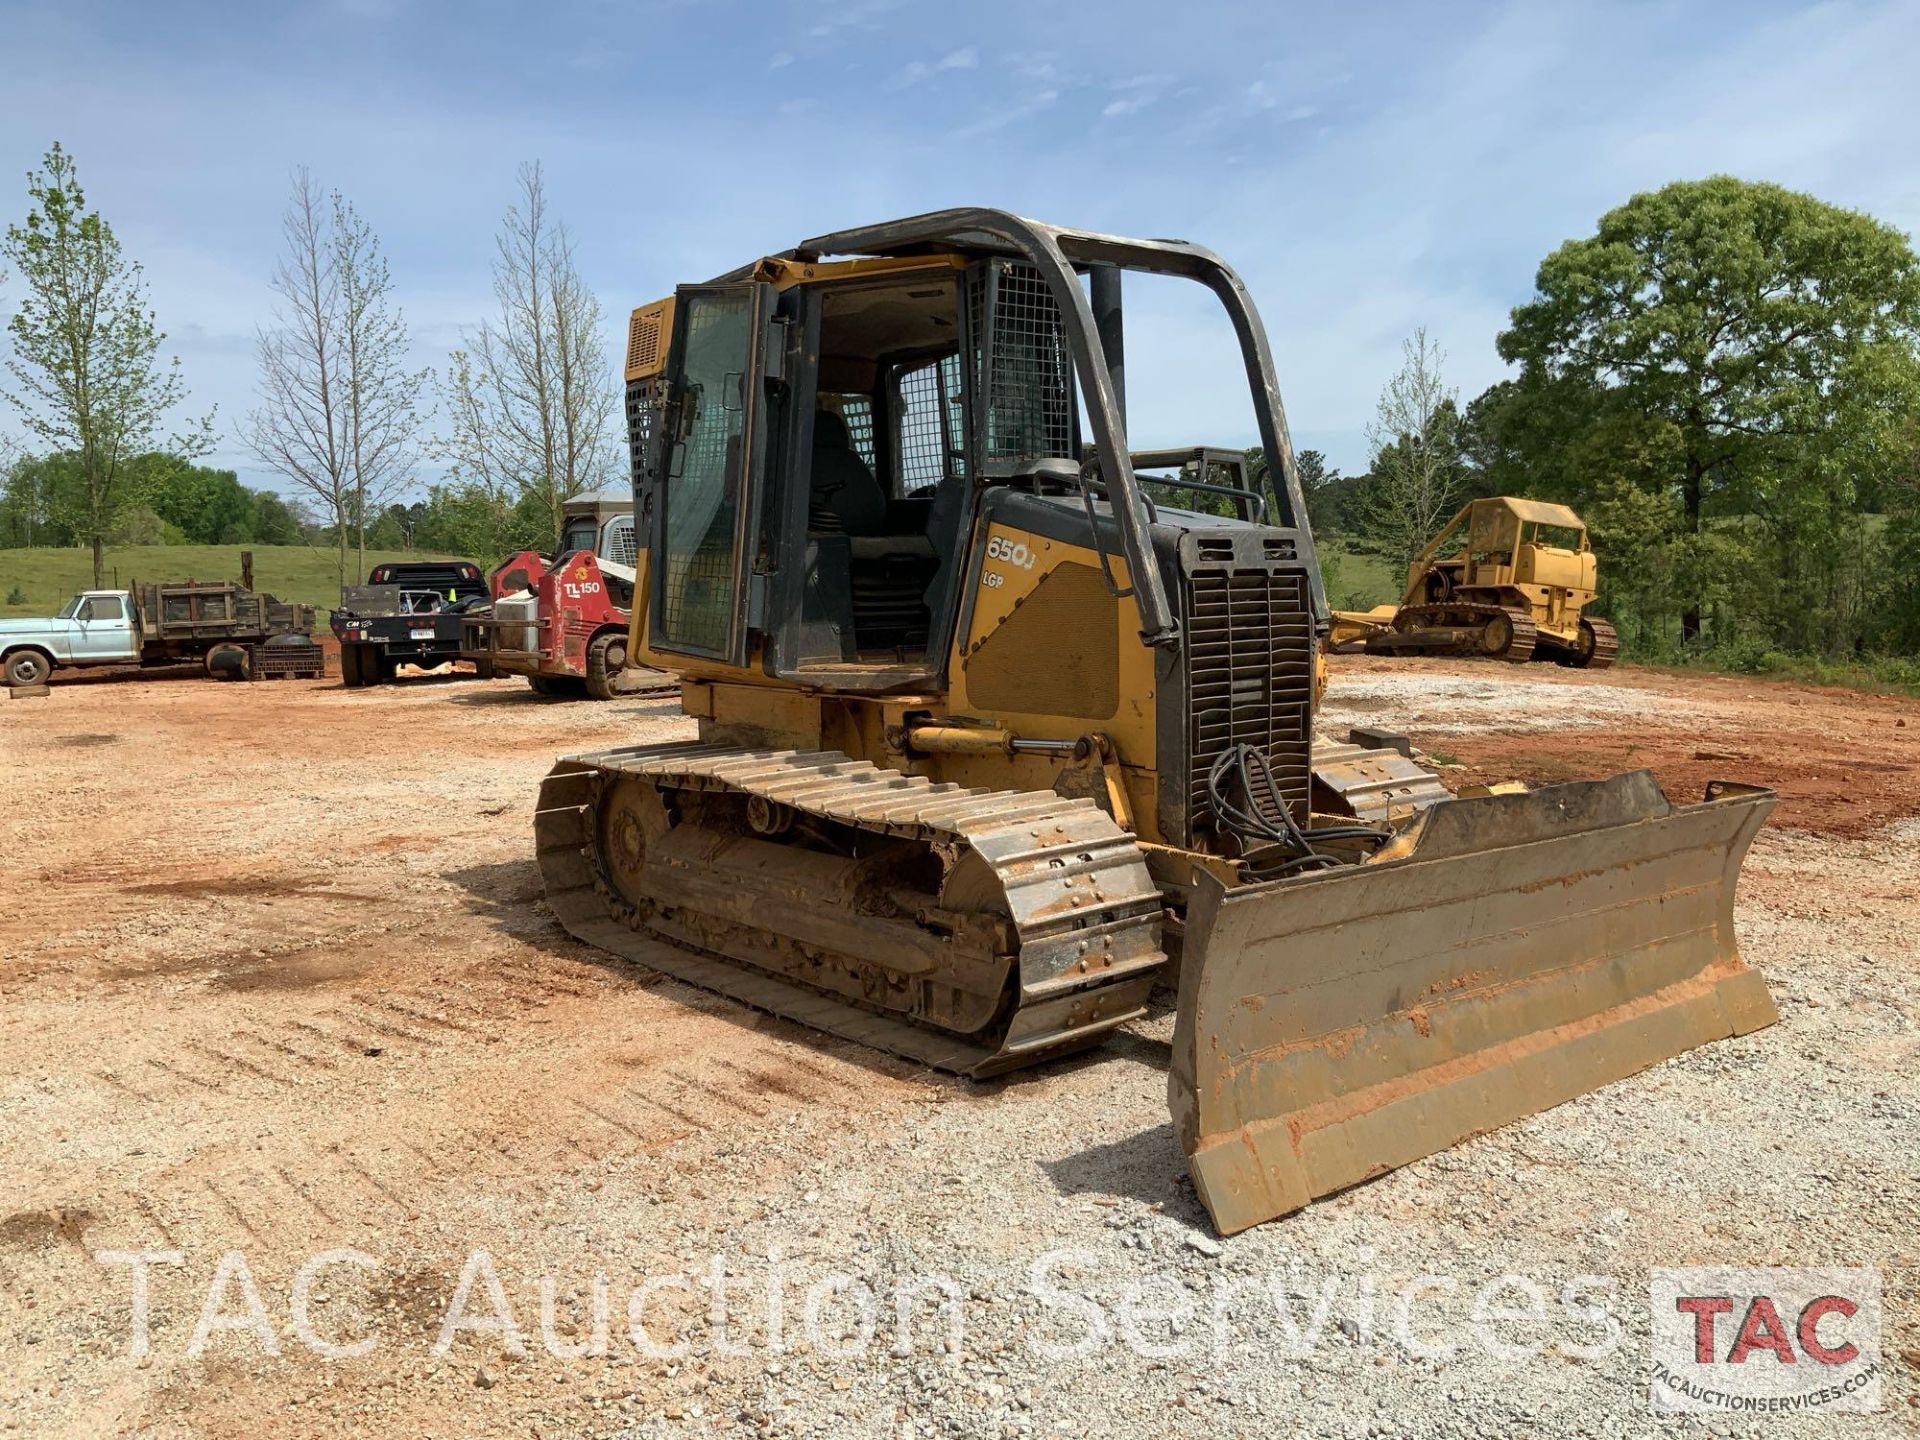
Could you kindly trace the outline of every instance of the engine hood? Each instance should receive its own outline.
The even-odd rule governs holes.
[[[12,618],[0,618],[0,636],[43,634],[64,631],[71,626],[72,621],[52,618],[16,617]]]

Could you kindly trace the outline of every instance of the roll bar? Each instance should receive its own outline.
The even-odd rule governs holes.
[[[1138,240],[1044,224],[994,208],[953,208],[808,239],[781,257],[807,262],[834,255],[887,256],[953,252],[1009,255],[1030,263],[1046,283],[1060,311],[1072,347],[1102,475],[1107,484],[1142,623],[1142,640],[1153,647],[1176,644],[1179,633],[1142,518],[1141,491],[1131,465],[1122,398],[1115,387],[1089,297],[1076,278],[1079,269],[1100,266],[1187,277],[1206,285],[1224,305],[1238,337],[1266,456],[1280,478],[1281,522],[1298,531],[1318,619],[1328,614],[1302,489],[1265,331],[1243,282],[1227,264],[1206,248],[1177,240]]]

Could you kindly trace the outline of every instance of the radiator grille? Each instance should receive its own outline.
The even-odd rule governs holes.
[[[1295,819],[1304,823],[1308,808],[1312,706],[1313,635],[1307,579],[1301,572],[1199,567],[1189,577],[1187,652],[1189,712],[1189,813],[1195,838],[1215,830],[1206,787],[1212,763],[1233,744],[1249,743],[1265,753]]]

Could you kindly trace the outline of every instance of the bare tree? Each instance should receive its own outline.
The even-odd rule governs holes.
[[[403,314],[393,305],[391,274],[374,233],[337,191],[332,196],[331,250],[339,300],[339,352],[344,380],[345,448],[351,482],[351,506],[358,544],[358,575],[365,577],[367,516],[383,509],[409,482],[418,452],[419,402],[431,372],[406,368],[410,341]]]
[[[1461,483],[1457,391],[1446,386],[1442,374],[1444,351],[1419,327],[1403,345],[1403,365],[1380,394],[1375,419],[1367,429],[1372,469],[1364,492],[1363,511],[1366,529],[1405,565],[1414,557],[1456,508]]]
[[[347,417],[346,380],[340,344],[341,287],[321,196],[304,166],[295,172],[293,194],[281,221],[285,251],[270,284],[277,296],[273,328],[259,332],[260,404],[248,417],[242,437],[262,462],[294,484],[329,516],[335,530],[339,583],[346,584],[350,505],[353,487]]]
[[[508,209],[498,239],[492,277],[499,314],[463,336],[463,346],[453,354],[442,386],[449,433],[435,444],[456,480],[479,486],[498,507],[512,498],[534,498],[547,518],[554,545],[561,541],[564,502],[608,480],[616,454],[614,431],[618,394],[600,338],[601,308],[575,268],[573,241],[564,223],[548,217],[541,167],[535,162],[519,169],[520,200]]]
[[[161,439],[163,418],[186,397],[177,359],[163,364],[158,353],[165,338],[148,306],[140,265],[127,259],[110,225],[87,205],[72,158],[56,143],[27,182],[33,207],[23,225],[9,225],[0,253],[24,281],[23,299],[8,325],[14,344],[8,367],[16,386],[6,391],[30,434],[54,451],[77,455],[83,484],[70,518],[76,535],[91,545],[94,586],[104,584],[103,543],[140,494],[148,468],[131,463],[142,453],[161,447],[183,457],[203,453],[211,444],[211,417],[190,426],[187,435]]]
[[[392,499],[410,479],[417,452],[419,400],[430,372],[407,370],[408,333],[403,316],[393,304],[391,275],[373,231],[338,191],[324,199],[304,167],[295,173],[293,194],[282,220],[285,252],[271,283],[278,297],[273,328],[258,335],[261,404],[249,417],[243,436],[256,455],[324,509],[334,529],[339,581],[345,585],[350,536],[358,537],[357,577],[365,574],[366,518]]]

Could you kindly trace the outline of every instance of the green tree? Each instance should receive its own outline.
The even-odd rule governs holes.
[[[23,224],[10,225],[0,250],[24,285],[9,327],[14,344],[8,367],[15,383],[6,396],[20,411],[28,431],[53,450],[73,452],[79,459],[83,490],[65,514],[77,538],[91,546],[94,585],[104,583],[103,546],[126,510],[140,501],[147,472],[130,461],[156,446],[164,419],[186,396],[177,361],[161,362],[163,336],[147,303],[141,267],[126,258],[111,227],[86,201],[71,157],[56,143],[27,181],[32,207]],[[201,453],[210,443],[210,418],[192,434],[172,440],[175,454]]]
[[[482,483],[456,481],[432,487],[412,532],[412,548],[463,555],[490,564],[522,548],[548,549],[551,545],[545,496],[531,491],[512,501]]]
[[[1879,572],[1884,578],[1883,609],[1891,641],[1908,654],[1920,653],[1920,418],[1910,418],[1904,428],[1900,461],[1894,466],[1887,480],[1887,520],[1880,539]]]
[[[367,543],[380,550],[401,550],[406,548],[405,528],[394,513],[398,507],[389,507],[382,510],[368,520],[363,530]]]
[[[234,471],[194,465],[171,455],[140,456],[139,465],[151,467],[151,477],[144,486],[151,508],[161,519],[177,528],[186,543],[212,545],[250,542],[259,538],[254,532],[256,496],[240,484]]]
[[[55,490],[61,486],[73,491],[79,479],[79,470],[53,455],[15,455],[6,472],[6,484],[0,490],[0,519],[8,547],[26,549],[35,545],[72,545],[74,532],[56,517],[61,498]]]
[[[1505,419],[1494,427],[1503,462],[1554,472],[1564,490],[1575,451],[1608,432],[1635,441],[1626,471],[1661,454],[1674,469],[1657,477],[1678,495],[1680,527],[1696,546],[1710,545],[1704,522],[1711,512],[1760,514],[1801,558],[1823,553],[1847,527],[1856,479],[1884,470],[1891,424],[1920,398],[1913,345],[1920,322],[1920,264],[1903,234],[1877,221],[1780,187],[1721,176],[1641,194],[1602,217],[1596,235],[1562,244],[1538,269],[1535,298],[1515,310],[1498,350],[1522,369],[1513,389],[1488,405]],[[1701,635],[1706,576],[1680,604],[1683,640]],[[1773,559],[1790,559],[1778,542]]]
[[[264,545],[289,545],[302,543],[305,537],[299,516],[286,500],[272,492],[255,492],[253,510],[251,539],[256,543]]]
[[[414,534],[429,514],[429,507],[426,502],[415,501],[407,504],[394,503],[388,505],[381,515],[382,533],[398,535],[398,539],[388,548],[414,549]]]
[[[1401,568],[1407,566],[1456,509],[1464,483],[1457,394],[1443,379],[1444,353],[1420,327],[1403,345],[1403,364],[1380,394],[1375,420],[1368,429],[1371,458],[1369,481],[1361,494],[1360,525]]]
[[[1338,468],[1329,466],[1324,453],[1314,448],[1296,451],[1295,464],[1307,505],[1309,526],[1317,536],[1349,534],[1357,523],[1359,493],[1363,477],[1345,475]],[[1268,499],[1270,516],[1277,517],[1282,513],[1277,490],[1262,447],[1247,450],[1249,485]]]
[[[1338,469],[1329,466],[1323,453],[1315,449],[1305,449],[1296,453],[1296,465],[1306,502],[1310,527],[1317,534],[1341,533],[1349,528],[1344,502],[1347,494],[1343,476]]]
[[[68,546],[76,542],[71,525],[64,517],[78,510],[83,483],[76,458],[64,455],[25,455],[15,460],[6,474],[4,493],[0,495],[0,516],[4,517],[6,542],[9,547]]]

